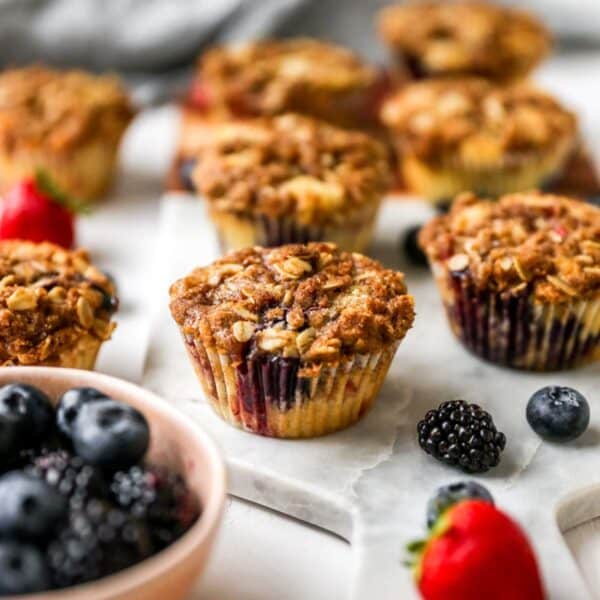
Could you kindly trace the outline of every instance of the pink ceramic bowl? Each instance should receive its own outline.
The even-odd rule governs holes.
[[[165,402],[151,393],[131,383],[94,372],[50,367],[5,367],[0,370],[0,385],[16,382],[29,383],[42,389],[55,401],[69,388],[81,386],[95,387],[114,398],[132,405],[142,412],[149,422],[151,430],[151,442],[148,454],[149,462],[170,467],[182,475],[190,488],[198,497],[202,510],[200,518],[179,540],[158,554],[114,575],[83,585],[51,592],[18,596],[19,600],[177,600],[185,597],[204,568],[219,524],[226,495],[225,468],[216,446],[203,431],[189,424],[187,420]]]

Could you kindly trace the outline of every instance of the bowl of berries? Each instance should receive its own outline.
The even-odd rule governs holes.
[[[70,369],[37,367],[8,367],[0,370],[0,596],[57,599],[133,600],[176,599],[185,597],[206,563],[219,524],[226,494],[224,465],[217,450],[209,438],[156,396],[133,384],[97,373]]]

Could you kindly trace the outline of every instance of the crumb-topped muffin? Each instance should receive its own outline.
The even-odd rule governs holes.
[[[541,187],[558,177],[575,148],[577,139],[576,117],[548,94],[529,85],[522,85],[500,88],[480,79],[443,79],[411,84],[386,101],[382,109],[382,120],[391,130],[398,153],[402,178],[412,190],[432,200],[447,200],[466,190],[488,195],[498,195]]]
[[[98,197],[107,189],[114,171],[118,146],[122,136],[134,113],[125,91],[116,78],[111,76],[97,76],[81,71],[58,71],[40,66],[7,70],[0,74],[0,190],[5,189],[17,181],[32,175],[40,168],[48,172],[61,188],[70,195],[88,200]]]
[[[1,241],[0,246],[0,364],[5,365],[40,365],[92,369],[102,342],[109,339],[115,326],[110,320],[118,305],[113,284],[105,275],[90,263],[87,253],[83,250],[69,251],[49,243],[38,244],[22,241]]]
[[[255,247],[233,252],[209,266],[197,269],[171,286],[171,312],[181,331],[188,352],[206,395],[217,412],[228,422],[254,432],[275,437],[310,437],[338,430],[357,421],[373,403],[398,345],[412,324],[414,316],[413,299],[407,292],[402,274],[385,269],[377,262],[359,254],[342,252],[332,243],[308,243],[269,249]]]
[[[479,1],[467,0],[448,1],[444,0],[435,0],[420,2],[411,2],[386,7],[379,13],[378,26],[380,36],[397,58],[401,65],[415,77],[458,76],[472,75],[505,82],[524,77],[548,54],[551,46],[550,34],[540,21],[526,12]]]
[[[307,117],[289,114],[276,117],[228,123],[215,130],[192,176],[196,187],[208,202],[209,213],[217,228],[225,249],[236,249],[254,245],[273,246],[289,243],[326,240],[336,243],[346,250],[361,251],[368,246],[379,204],[389,182],[389,169],[387,153],[383,145],[364,133],[347,131]]]
[[[439,285],[453,330],[466,346],[475,353],[494,362],[513,367],[542,370],[567,368],[600,357],[600,209],[584,202],[560,196],[536,193],[506,195],[497,202],[480,200],[470,193],[456,200],[448,215],[435,218],[421,230],[420,242],[428,257]]]

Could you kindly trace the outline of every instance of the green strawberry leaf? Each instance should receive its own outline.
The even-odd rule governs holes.
[[[70,196],[59,187],[46,170],[38,167],[35,174],[35,180],[38,187],[41,191],[51,197],[54,201],[67,209],[74,214],[87,214],[91,213],[91,206],[87,202]]]

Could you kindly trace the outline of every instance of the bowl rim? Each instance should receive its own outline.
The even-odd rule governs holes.
[[[165,400],[148,390],[132,382],[98,372],[58,367],[18,366],[0,369],[0,381],[12,378],[16,381],[21,377],[59,381],[71,378],[89,380],[89,386],[101,384],[122,390],[125,403],[128,395],[134,396],[150,406],[164,418],[175,422],[176,427],[186,431],[197,448],[206,454],[210,465],[211,493],[203,503],[201,516],[180,538],[163,550],[126,569],[90,582],[66,588],[16,596],[21,600],[40,600],[45,597],[49,600],[67,599],[71,597],[92,598],[99,600],[127,595],[168,573],[192,555],[196,549],[212,536],[220,524],[226,499],[226,487],[227,477],[225,463],[215,442],[200,426],[194,424]]]

